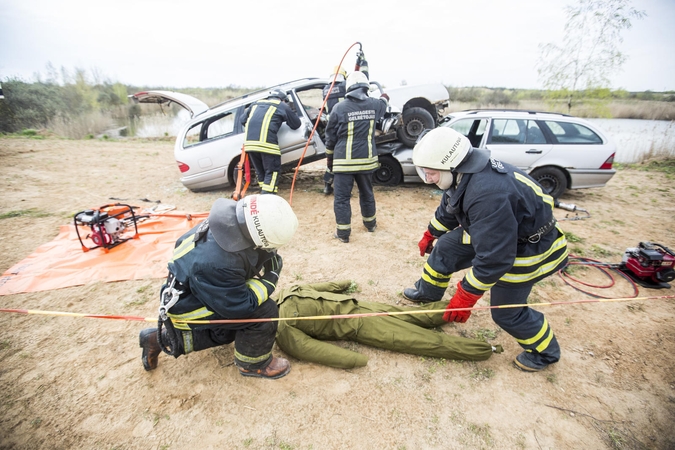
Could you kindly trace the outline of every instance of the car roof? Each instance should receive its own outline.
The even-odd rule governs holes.
[[[307,87],[315,85],[324,85],[331,82],[331,80],[316,77],[312,78],[306,78],[295,80],[277,85],[268,87],[247,93],[242,96],[227,100],[211,107],[210,109],[213,110],[225,105],[231,106],[235,106],[240,103],[248,103],[252,100],[268,97],[267,96],[270,90],[279,89],[286,91],[290,89],[295,89],[301,87]]]

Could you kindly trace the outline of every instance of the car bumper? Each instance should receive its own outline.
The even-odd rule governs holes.
[[[579,189],[584,188],[603,187],[615,175],[616,171],[612,169],[608,170],[603,170],[573,169],[568,169],[571,183],[568,187],[570,189]]]

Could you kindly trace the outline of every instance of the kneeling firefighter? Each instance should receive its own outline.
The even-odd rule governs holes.
[[[282,197],[266,195],[252,195],[237,201],[221,198],[215,201],[207,219],[179,238],[168,266],[169,274],[161,290],[158,327],[142,330],[139,336],[144,368],[149,371],[157,368],[159,352],[163,351],[174,357],[234,342],[234,361],[242,375],[266,378],[279,378],[290,372],[290,363],[285,359],[276,357],[271,354],[278,325],[277,321],[217,324],[193,324],[182,322],[188,320],[206,320],[278,318],[278,306],[269,297],[275,289],[283,263],[276,249],[290,241],[298,226],[297,218],[289,204]]]
[[[403,295],[413,302],[428,302],[441,300],[453,273],[465,269],[470,269],[459,283],[443,317],[447,321],[466,322],[472,312],[453,310],[457,308],[471,308],[486,291],[491,291],[490,305],[508,307],[491,309],[494,322],[516,339],[524,351],[517,356],[514,362],[517,368],[526,371],[538,371],[560,359],[560,347],[544,315],[526,306],[533,284],[565,267],[568,253],[566,237],[553,216],[554,202],[531,177],[512,165],[491,158],[488,150],[472,148],[467,138],[451,128],[439,127],[424,134],[413,149],[413,161],[421,178],[427,183],[434,183],[444,191],[441,201],[419,245],[421,257],[430,252],[421,277],[412,288],[405,289]]]

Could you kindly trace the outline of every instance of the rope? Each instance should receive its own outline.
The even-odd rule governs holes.
[[[675,299],[675,294],[665,296],[634,297],[618,298],[602,298],[553,302],[537,303],[533,305],[525,304],[516,304],[492,306],[476,306],[469,308],[457,308],[426,310],[418,310],[386,312],[333,315],[250,319],[195,320],[174,320],[175,323],[196,324],[223,324],[269,322],[295,321],[302,320],[329,320],[389,316],[440,313],[448,311],[472,311],[498,309],[520,308],[549,306],[558,306],[576,304],[600,303],[669,299]],[[18,309],[0,309],[0,313],[13,313],[33,315],[45,315],[86,318],[106,319],[149,322],[156,323],[157,317],[147,318],[136,316],[108,315],[36,310]]]
[[[306,143],[300,158],[294,172],[291,188],[290,190],[289,203],[292,207],[292,203],[294,188],[299,169],[302,163],[310,142],[311,142],[319,123],[329,96],[328,94],[324,99],[315,122],[314,126]],[[348,53],[355,45],[362,45],[358,42],[354,42],[346,51],[337,67],[342,67],[342,64]],[[338,73],[335,73],[328,92],[331,92],[335,83]]]

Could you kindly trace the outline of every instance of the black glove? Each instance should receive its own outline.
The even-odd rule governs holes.
[[[264,281],[271,285],[273,290],[275,289],[283,266],[283,261],[280,255],[274,253],[263,265],[264,273],[261,278]]]
[[[333,169],[333,155],[328,155],[326,156],[327,164],[327,168],[330,173],[332,173]]]

